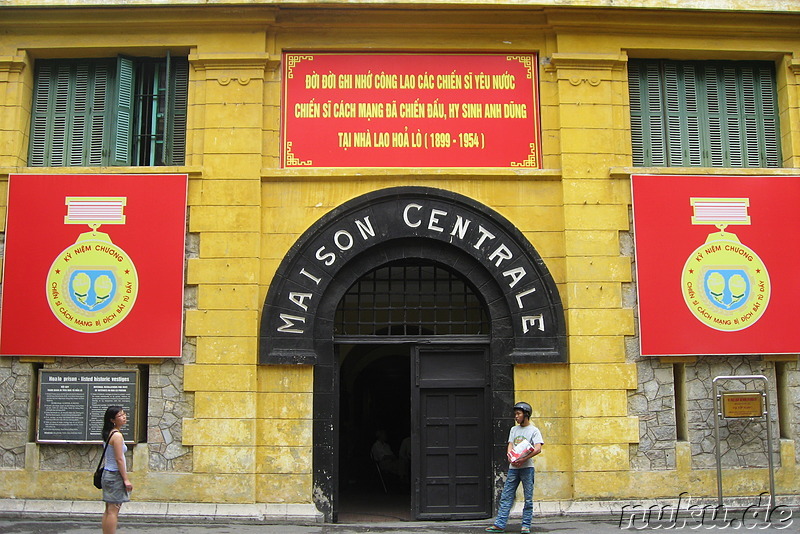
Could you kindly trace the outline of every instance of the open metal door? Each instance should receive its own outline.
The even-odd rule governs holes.
[[[489,411],[489,368],[486,348],[439,348],[417,347],[414,356],[414,381],[412,399],[412,438],[417,454],[412,454],[412,471],[415,475],[412,502],[413,513],[417,519],[475,519],[491,517],[491,421]]]

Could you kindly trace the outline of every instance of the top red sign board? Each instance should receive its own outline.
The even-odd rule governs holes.
[[[283,167],[396,167],[451,168],[504,167],[539,168],[541,155],[537,68],[537,56],[533,54],[347,54],[285,53],[283,64],[282,162]]]

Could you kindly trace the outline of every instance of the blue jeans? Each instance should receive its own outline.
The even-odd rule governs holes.
[[[516,492],[521,481],[523,485],[524,503],[522,517],[522,527],[526,527],[530,528],[532,520],[533,508],[534,470],[533,466],[528,468],[514,469],[509,469],[507,478],[501,494],[497,517],[494,523],[497,527],[505,529],[511,509],[515,500]]]

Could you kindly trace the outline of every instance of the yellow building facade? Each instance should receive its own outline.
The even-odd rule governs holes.
[[[411,362],[418,337],[364,351],[358,340],[326,345],[330,365],[266,358],[267,296],[299,242],[343,206],[362,205],[389,188],[416,187],[470,200],[477,215],[483,207],[505,219],[535,250],[552,279],[563,314],[565,361],[516,361],[483,339],[498,370],[485,394],[503,401],[484,400],[492,439],[486,458],[487,506],[470,517],[491,517],[504,467],[502,454],[515,400],[527,400],[545,440],[544,453],[536,458],[536,504],[542,512],[619,508],[620,503],[672,502],[684,491],[699,499],[717,497],[717,476],[713,456],[710,379],[725,374],[764,374],[769,378],[775,416],[775,492],[792,503],[800,496],[800,373],[797,355],[643,356],[639,352],[631,187],[631,174],[786,176],[800,173],[800,7],[776,0],[741,2],[598,1],[457,2],[283,2],[266,0],[245,2],[80,2],[5,1],[0,13],[0,204],[6,207],[9,174],[188,174],[188,187],[183,356],[178,359],[107,359],[18,356],[0,357],[3,426],[0,441],[0,499],[7,503],[98,500],[87,473],[98,459],[99,447],[82,444],[45,444],[35,442],[37,373],[41,369],[139,369],[147,378],[141,437],[129,456],[136,505],[179,515],[181,503],[203,504],[202,513],[245,514],[336,520],[346,503],[345,450],[348,434],[370,439],[379,422],[405,431],[420,399],[346,415],[343,391],[365,404],[378,398],[359,393],[384,375],[386,390],[395,388],[388,368],[373,367],[374,375],[361,374],[382,350],[398,350]],[[536,53],[541,124],[541,164],[536,168],[432,168],[428,167],[304,168],[282,165],[283,53]],[[184,162],[165,166],[33,166],[29,164],[36,65],[43,60],[132,56],[162,57],[167,53],[189,59]],[[774,65],[781,161],[778,167],[633,166],[629,65],[631,60],[758,61]],[[766,456],[727,458],[721,475],[725,496],[749,499],[769,489]],[[427,517],[413,489],[408,492],[410,516]],[[725,449],[762,448],[763,433]],[[363,353],[361,369],[342,374],[349,356]],[[412,420],[410,435],[422,435]],[[450,509],[441,518],[462,517]]]

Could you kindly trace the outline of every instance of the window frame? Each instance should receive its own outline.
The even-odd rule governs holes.
[[[630,59],[628,63],[628,77],[630,102],[632,162],[634,167],[715,167],[738,168],[778,168],[782,166],[776,68],[774,62],[765,61],[699,60],[684,61],[660,59]]]
[[[188,102],[188,57],[173,57],[168,53],[161,57],[140,57],[40,59],[35,64],[28,163],[29,167],[112,166],[179,166],[185,164]],[[159,142],[163,148],[159,153],[162,157],[142,158],[134,144],[137,128],[149,128],[155,124],[142,124],[137,113],[136,104],[143,65],[161,65],[167,74],[164,89],[156,97],[163,99],[163,126],[158,130]]]

